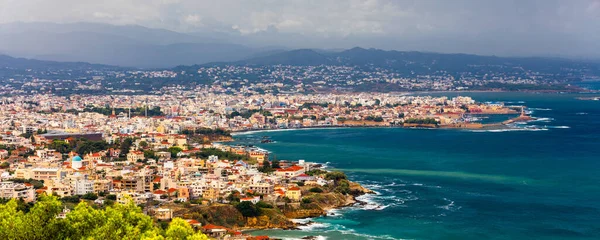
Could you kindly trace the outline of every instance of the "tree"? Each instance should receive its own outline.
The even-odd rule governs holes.
[[[133,144],[133,139],[131,138],[125,138],[121,144],[120,147],[122,157],[128,154],[130,149]]]
[[[190,240],[192,239],[197,240],[201,240],[205,239],[208,240],[207,236],[203,234],[195,233],[195,232],[188,222],[180,218],[174,218],[171,222],[166,230],[165,235],[167,240],[174,240],[185,239]]]
[[[179,147],[174,146],[174,147],[167,148],[169,149],[167,150],[171,153],[171,157],[173,158],[176,158],[178,153],[184,150]]]
[[[98,199],[98,198],[97,194],[93,193],[88,193],[84,194],[81,198],[83,199],[90,200],[94,200]]]
[[[280,168],[280,165],[278,160],[273,160],[271,163],[271,167],[272,169],[276,169]]]
[[[245,217],[255,217],[260,215],[260,212],[256,205],[249,201],[246,201],[239,203],[236,207],[236,209]]]
[[[325,179],[330,180],[338,181],[343,179],[347,179],[347,177],[344,172],[338,171],[331,171],[333,172],[329,172],[325,175]]]
[[[195,232],[187,222],[181,219],[175,218],[164,233],[153,222],[151,217],[143,213],[141,208],[137,207],[134,203],[126,204],[116,204],[112,206],[108,206],[104,209],[95,209],[84,202],[79,203],[64,219],[55,217],[62,211],[61,203],[55,196],[42,196],[29,212],[19,211],[17,200],[13,199],[4,204],[0,204],[0,239],[166,239],[188,239],[201,240],[208,239],[205,235],[199,232]]]
[[[139,144],[140,147],[145,149],[146,148],[148,147],[148,143],[145,141],[141,141]]]

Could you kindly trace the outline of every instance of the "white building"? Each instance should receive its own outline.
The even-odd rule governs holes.
[[[8,199],[13,198],[17,199],[21,198],[25,201],[35,201],[35,191],[32,186],[27,186],[26,184],[10,182],[9,180],[5,182],[0,182],[0,198],[6,198]]]

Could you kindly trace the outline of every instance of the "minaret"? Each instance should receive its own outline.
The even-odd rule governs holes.
[[[131,106],[129,106],[128,111],[128,117],[130,120],[131,116]]]
[[[112,109],[112,114],[113,116],[116,115],[114,105]]]

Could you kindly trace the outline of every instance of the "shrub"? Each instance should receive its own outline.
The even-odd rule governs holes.
[[[262,208],[272,208],[274,207],[270,204],[263,201],[259,201],[256,205],[257,207]]]

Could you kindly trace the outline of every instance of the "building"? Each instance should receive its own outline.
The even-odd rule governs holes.
[[[37,180],[45,180],[56,179],[60,178],[60,175],[61,171],[57,168],[35,168],[31,169],[31,178]]]
[[[104,193],[111,191],[113,188],[113,183],[111,180],[107,179],[98,179],[94,181],[93,191],[98,194],[102,192],[106,192]]]
[[[143,160],[144,158],[144,153],[141,151],[130,151],[127,155],[127,161],[130,163],[135,163],[139,160]]]
[[[267,195],[273,193],[274,189],[274,188],[272,184],[264,183],[259,183],[257,184],[253,184],[249,186],[249,189],[255,193]]]
[[[78,179],[77,178],[74,182],[74,194],[77,195],[84,195],[90,193],[94,193],[94,182],[90,180],[82,178]]]
[[[228,230],[224,227],[216,225],[210,224],[209,224],[202,227],[203,228],[202,232],[208,236],[212,238],[216,238],[219,239],[226,235],[227,231]]]
[[[242,198],[241,197],[240,202],[247,202],[245,201],[252,202],[254,204],[258,203],[260,201],[260,197],[258,196],[254,196],[256,197],[248,197]]]
[[[4,198],[9,199],[13,198],[16,199],[22,199],[28,202],[35,201],[35,191],[32,185],[28,184],[18,183],[8,181],[6,182],[0,182],[0,198]]]
[[[82,158],[78,156],[73,156],[71,159],[71,168],[75,169],[79,169],[83,167]]]
[[[285,197],[289,198],[290,199],[295,201],[299,201],[301,198],[302,197],[300,188],[296,187],[290,187],[285,193]]]
[[[171,220],[173,217],[173,213],[172,209],[166,208],[159,208],[154,210],[154,215],[157,219],[162,220]]]
[[[287,168],[281,169],[277,169],[275,173],[278,176],[286,178],[291,178],[302,174],[305,172],[305,168],[300,166],[295,165]]]

